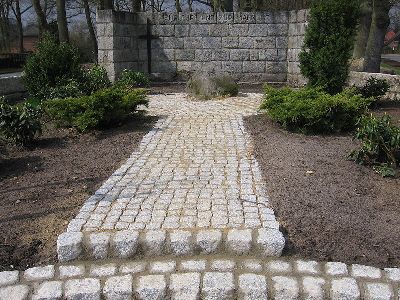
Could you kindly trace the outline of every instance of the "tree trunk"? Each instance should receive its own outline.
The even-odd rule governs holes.
[[[382,51],[384,43],[384,39],[390,22],[388,14],[391,4],[390,6],[389,0],[373,0],[373,11],[371,27],[368,41],[367,45],[365,58],[364,63],[364,71],[377,73],[380,72],[380,68]]]
[[[132,3],[133,12],[140,12],[141,10],[141,0],[133,0]]]
[[[17,23],[18,33],[18,38],[19,44],[18,42],[19,48],[19,52],[22,53],[24,52],[24,45],[23,28],[21,11],[20,6],[20,2],[19,0],[15,0],[15,15]]]
[[[41,6],[40,1],[41,0],[32,0],[32,4],[36,13],[38,21],[39,33],[39,37],[44,33],[42,32],[48,31],[48,25],[47,21],[46,16]]]
[[[176,10],[177,13],[182,12],[181,5],[180,4],[180,0],[175,0]]]
[[[113,4],[113,0],[100,0],[100,9],[104,10],[105,9],[112,9],[114,8]]]
[[[59,40],[61,43],[70,41],[69,40],[68,31],[68,25],[66,15],[65,0],[56,0],[57,12],[57,18],[58,32]]]
[[[194,11],[193,10],[192,8],[193,0],[188,0],[189,13],[190,12]]]
[[[361,5],[361,13],[360,22],[354,48],[353,55],[353,59],[359,59],[364,58],[368,41],[371,26],[372,18],[372,11],[371,0],[365,0]]]
[[[92,20],[91,15],[90,7],[88,1],[89,0],[83,0],[83,4],[85,13],[86,20],[89,31],[89,35],[91,40],[94,53],[95,60],[97,63],[98,59],[98,47],[96,35],[94,29]]]

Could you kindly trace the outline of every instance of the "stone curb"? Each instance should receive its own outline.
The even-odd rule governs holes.
[[[398,299],[400,280],[400,268],[379,269],[374,267],[353,264],[349,265],[338,262],[321,262],[280,258],[259,259],[253,256],[217,256],[204,255],[187,257],[183,259],[172,256],[148,260],[109,260],[95,263],[82,261],[71,264],[61,264],[36,267],[23,271],[10,271],[0,272],[0,300],[11,300],[41,299],[48,300],[59,299],[203,299],[357,299],[381,299],[385,300]]]
[[[199,230],[177,230],[167,231],[163,230],[139,231],[128,230],[112,232],[65,232],[58,237],[57,244],[57,248],[58,258],[60,262],[65,262],[78,259],[99,259],[114,258],[151,257],[171,254],[175,256],[186,256],[196,254],[206,254],[227,253],[236,255],[257,254],[263,257],[276,256],[280,256],[285,244],[285,240],[282,234],[278,229],[264,228],[258,229],[239,229],[219,230],[215,229]]]

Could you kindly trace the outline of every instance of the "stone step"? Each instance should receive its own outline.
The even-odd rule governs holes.
[[[228,255],[200,255],[183,258],[171,256],[146,260],[140,259],[115,259],[98,262],[88,261],[79,261],[72,263],[51,265],[31,268],[25,271],[10,271],[0,272],[0,300],[14,300],[39,299],[44,300],[65,299],[69,300],[84,299],[98,300],[137,299],[149,300],[154,299],[265,299],[385,299],[399,299],[400,269],[396,268],[381,269],[362,265],[348,265],[338,262],[324,262],[308,261],[286,257],[261,259],[251,255],[242,256]]]
[[[275,256],[280,256],[285,244],[285,240],[281,232],[275,228],[260,228],[256,229],[209,229],[187,230],[159,230],[137,231],[132,230],[114,231],[76,232],[65,232],[58,237],[57,244],[58,258],[60,262],[65,262],[78,259],[96,259],[119,258],[148,257],[165,255],[186,256],[197,254],[207,254],[228,253],[236,255],[258,254],[262,257]]]

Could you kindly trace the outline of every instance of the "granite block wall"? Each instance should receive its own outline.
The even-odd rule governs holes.
[[[151,71],[155,77],[165,80],[175,80],[184,79],[194,72],[217,73],[230,74],[239,81],[285,82],[288,78],[288,53],[290,32],[304,31],[304,22],[306,15],[305,11],[281,12],[251,12],[199,13],[138,13],[116,12],[108,10],[98,11],[97,20],[99,55],[99,62],[106,66],[111,78],[115,79],[123,69],[128,68],[148,72],[147,40],[143,37],[147,34],[146,22],[149,18],[151,25],[151,34],[156,37],[151,42],[151,54],[152,58]],[[291,47],[297,49],[295,44]]]

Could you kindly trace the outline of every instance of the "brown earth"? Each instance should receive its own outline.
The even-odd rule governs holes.
[[[371,169],[347,160],[348,154],[359,145],[350,135],[340,136],[308,136],[286,132],[263,114],[246,118],[245,123],[254,140],[256,157],[262,169],[271,203],[284,230],[288,241],[285,251],[286,255],[293,255],[297,257],[327,261],[340,261],[348,263],[359,263],[381,267],[400,266],[400,178],[393,179],[383,178]],[[400,126],[400,108],[395,105],[388,105],[374,113],[380,114],[387,112],[395,117]]]
[[[72,219],[83,203],[101,184],[108,177],[126,160],[145,134],[150,130],[155,118],[140,116],[120,127],[99,132],[80,134],[70,130],[51,127],[46,128],[42,136],[31,150],[1,145],[0,168],[0,270],[11,269],[24,269],[30,266],[54,262],[56,258],[56,237],[64,231],[70,219]]]

